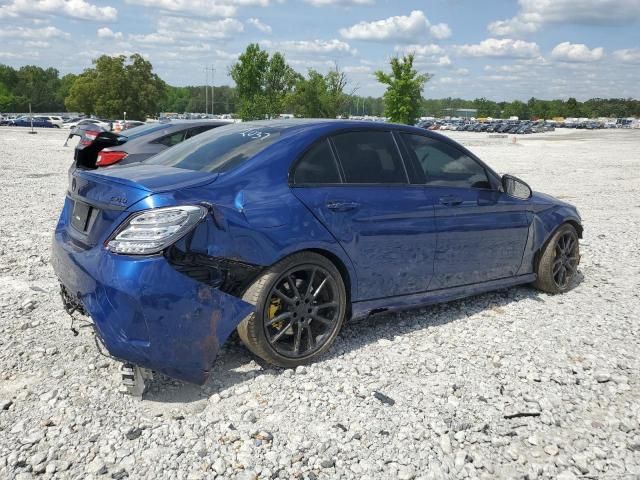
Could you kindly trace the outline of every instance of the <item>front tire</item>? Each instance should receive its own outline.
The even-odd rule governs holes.
[[[237,328],[240,338],[250,351],[270,363],[281,367],[290,368],[313,362],[331,347],[341,328],[345,317],[347,297],[344,282],[338,270],[333,263],[323,256],[312,252],[303,252],[293,255],[277,263],[255,281],[246,292],[242,299],[256,306],[256,311],[244,319]]]
[[[537,278],[534,284],[534,287],[545,292],[554,294],[566,292],[571,286],[572,282],[575,277],[580,260],[579,245],[579,239],[575,228],[570,224],[564,224],[556,231],[547,243],[540,254],[536,268]]]

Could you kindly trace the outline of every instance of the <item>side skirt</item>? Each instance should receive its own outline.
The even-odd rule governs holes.
[[[434,304],[447,302],[496,290],[534,282],[537,277],[535,273],[529,274],[486,282],[438,290],[423,292],[404,296],[392,297],[356,302],[352,303],[352,319],[364,318],[373,314],[418,308]]]

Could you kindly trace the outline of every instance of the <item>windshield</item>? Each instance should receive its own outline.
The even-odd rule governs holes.
[[[281,125],[266,125],[246,123],[240,123],[219,127],[196,136],[143,162],[149,164],[157,164],[197,171],[210,172],[225,172],[245,162],[276,141],[284,129]]]

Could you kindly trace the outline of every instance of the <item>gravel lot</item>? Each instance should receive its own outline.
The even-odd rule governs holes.
[[[332,351],[319,363],[292,371],[262,366],[234,339],[223,350],[209,382],[203,388],[157,378],[142,402],[119,394],[119,364],[98,354],[89,328],[74,337],[58,296],[58,286],[48,260],[51,235],[64,197],[73,147],[64,148],[65,131],[42,130],[36,135],[4,127],[0,129],[0,375],[0,479],[53,478],[145,478],[156,479],[243,478],[425,478],[555,478],[565,480],[580,478],[639,479],[640,467],[640,131],[562,131],[518,138],[518,142],[476,133],[449,133],[502,172],[519,175],[535,188],[576,204],[585,222],[580,281],[567,295],[552,296],[519,287],[407,313],[382,316],[346,325]]]

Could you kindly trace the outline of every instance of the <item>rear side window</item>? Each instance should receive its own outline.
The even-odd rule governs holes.
[[[185,136],[185,132],[186,131],[182,130],[159,138],[152,142],[151,143],[164,145],[170,147],[174,146],[183,141]]]
[[[216,127],[220,125],[203,125],[201,126],[195,127],[188,130],[186,134],[185,139],[191,138],[192,137]]]
[[[424,136],[408,134],[402,134],[408,150],[415,160],[424,174],[426,185],[461,188],[473,188],[490,189],[491,185],[484,167],[458,149],[444,142]]]
[[[327,140],[325,139],[316,144],[309,150],[304,155],[296,166],[293,179],[294,184],[333,184],[341,182],[337,166],[331,149]]]
[[[273,126],[253,125],[249,123],[239,123],[216,128],[196,136],[143,162],[149,164],[157,164],[197,171],[212,172],[226,172],[245,162],[276,141],[280,136],[284,127]]]
[[[332,137],[345,177],[346,183],[357,184],[402,184],[407,183],[407,179],[403,164],[391,133],[383,131],[361,131],[340,134]]]

